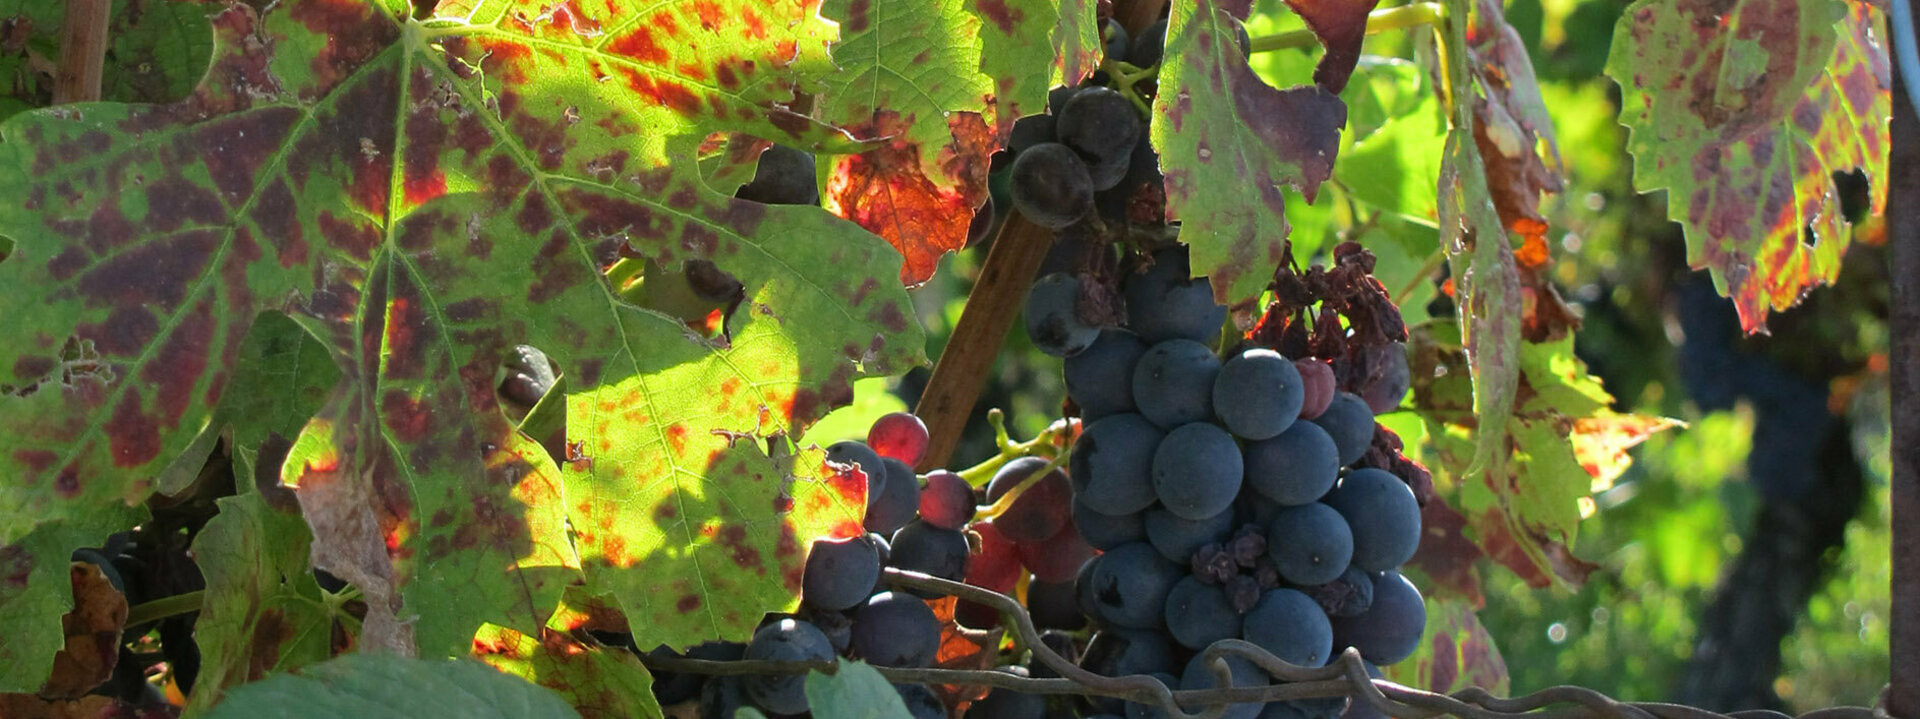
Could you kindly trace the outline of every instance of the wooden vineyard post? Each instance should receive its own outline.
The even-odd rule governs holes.
[[[930,437],[928,449],[917,470],[923,472],[944,467],[953,453],[972,412],[983,383],[1052,243],[1052,231],[1033,223],[1016,213],[1011,214],[994,242],[954,330],[936,364],[915,412],[928,426]]]
[[[1890,636],[1890,683],[1886,706],[1892,716],[1908,719],[1920,718],[1920,208],[1920,122],[1906,98],[1904,85],[1918,78],[1902,78],[1896,69],[1895,76],[1887,220],[1891,261],[1890,362],[1892,569]]]
[[[100,99],[111,0],[67,0],[61,35],[60,59],[52,90],[54,104],[95,101]]]

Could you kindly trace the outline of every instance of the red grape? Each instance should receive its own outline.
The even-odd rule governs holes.
[[[1008,539],[988,521],[974,522],[970,527],[981,539],[980,552],[969,559],[965,579],[965,583],[1005,594],[1012,594],[1020,578],[1025,575],[1017,548],[1013,541]],[[985,628],[998,625],[1000,621],[998,611],[988,606],[961,599],[956,608],[956,618],[961,624],[976,628]]]
[[[1056,468],[1023,493],[1003,512],[992,520],[996,529],[1011,540],[1033,542],[1044,541],[1058,532],[1061,526],[1067,524],[1072,500],[1072,488],[1065,473]],[[1010,462],[1000,469],[989,483],[986,498],[989,503],[995,502],[1019,485],[1035,472],[1046,466],[1048,461],[1038,457],[1023,457]]]
[[[869,431],[866,443],[881,456],[897,459],[911,466],[917,465],[924,456],[930,440],[927,427],[917,416],[906,412],[895,412],[883,416],[874,422]]]
[[[1327,408],[1336,394],[1336,381],[1330,365],[1325,362],[1313,359],[1300,359],[1294,361],[1305,388],[1305,399],[1298,418],[1311,420],[1320,416]]]
[[[1068,521],[1056,535],[1042,542],[1016,542],[1017,553],[1022,564],[1041,582],[1071,582],[1076,576],[1081,565],[1096,554],[1094,548],[1083,539],[1072,523]]]
[[[939,527],[958,530],[972,520],[976,509],[973,489],[957,474],[944,470],[935,470],[927,475],[920,496],[918,509],[922,520]]]

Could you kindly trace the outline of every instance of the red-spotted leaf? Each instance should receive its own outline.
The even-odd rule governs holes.
[[[982,72],[994,81],[992,113],[996,134],[1003,139],[1017,118],[1043,112],[1048,91],[1052,86],[1073,86],[1097,69],[1104,53],[1094,1],[1087,0],[968,0],[968,10],[981,20]]]
[[[188,697],[187,711],[197,713],[216,704],[228,688],[265,678],[270,673],[289,671],[330,657],[333,621],[322,601],[321,591],[308,569],[309,533],[298,512],[275,510],[257,492],[219,500],[219,512],[196,537],[191,551],[206,582],[205,598],[193,634],[202,659],[194,690]]]
[[[39,523],[145,499],[154,469],[192,443],[236,367],[239,341],[262,309],[282,309],[321,339],[344,374],[332,397],[300,434],[283,470],[314,531],[314,560],[357,585],[370,605],[363,642],[396,651],[462,652],[481,621],[537,631],[563,587],[578,580],[564,523],[578,530],[588,578],[646,617],[653,640],[681,642],[748,632],[763,608],[792,603],[801,542],[860,515],[829,488],[793,478],[763,453],[763,440],[794,432],[846,397],[859,374],[897,372],[924,358],[892,252],[858,227],[813,208],[771,208],[722,196],[703,182],[693,147],[711,131],[747,132],[810,147],[841,136],[788,108],[796,84],[831,70],[824,51],[833,29],[802,4],[777,9],[589,2],[443,4],[430,22],[409,21],[407,4],[317,0],[273,6],[264,16],[238,5],[217,15],[216,61],[198,92],[175,106],[90,105],[24,114],[0,128],[0,189],[24,200],[0,207],[0,232],[18,243],[1,270],[0,327],[21,340],[1,347],[0,466],[23,479],[0,488],[0,519],[10,541]],[[670,270],[704,259],[743,284],[745,299],[719,342],[688,333],[678,320],[624,303],[601,274],[624,255]],[[543,348],[569,377],[566,475],[503,420],[492,389],[499,366],[521,342]],[[667,611],[692,595],[704,611]]]
[[[1509,692],[1509,676],[1506,664],[1487,628],[1477,619],[1474,607],[1457,600],[1428,598],[1426,605],[1426,632],[1419,649],[1407,659],[1383,669],[1388,679],[1407,686],[1445,694],[1472,687],[1481,688],[1499,697]]]
[[[942,255],[964,247],[974,210],[984,198],[988,158],[998,144],[980,115],[970,112],[955,112],[938,121],[951,128],[934,151],[937,170],[929,172],[922,161],[929,149],[911,140],[912,121],[891,110],[884,110],[867,127],[874,133],[886,137],[881,148],[854,155],[842,155],[833,160],[824,203],[827,209],[887,239],[904,258],[898,281],[909,286],[921,284],[932,276]]]
[[[0,544],[0,638],[0,692],[38,692],[48,678],[55,654],[66,645],[61,618],[74,608],[70,555],[75,547],[95,545],[110,533],[130,528],[147,517],[145,508],[107,508],[90,517],[42,524],[17,542]]]
[[[586,719],[659,719],[663,714],[653,695],[651,676],[635,655],[621,648],[610,649],[588,646],[562,632],[547,627],[535,635],[522,634],[502,627],[487,625],[473,639],[473,654],[475,658],[507,674],[517,676],[554,691]]]
[[[1346,116],[1344,102],[1318,85],[1277,90],[1256,77],[1237,47],[1234,15],[1214,0],[1174,3],[1151,125],[1154,145],[1160,152],[1170,218],[1182,220],[1181,240],[1192,246],[1192,271],[1195,276],[1211,276],[1217,301],[1238,308],[1256,300],[1282,259],[1288,230],[1281,185],[1297,188],[1311,201],[1332,170]]]
[[[1286,5],[1302,18],[1323,45],[1325,52],[1315,69],[1313,77],[1316,84],[1336,95],[1343,91],[1359,59],[1369,14],[1378,4],[1378,0],[1287,0]]]
[[[1630,129],[1629,150],[1634,156],[1634,186],[1641,191],[1668,190],[1668,216],[1685,227],[1691,265],[1712,269],[1717,286],[1734,300],[1746,331],[1764,331],[1767,312],[1791,307],[1811,287],[1833,281],[1850,235],[1831,176],[1860,169],[1876,186],[1884,180],[1889,147],[1890,81],[1884,38],[1874,38],[1875,14],[1867,3],[1836,0],[1759,0],[1730,4],[1700,0],[1640,0],[1619,19],[1606,71],[1622,86],[1621,122]],[[1871,193],[1873,214],[1882,212],[1886,193],[1881,187]]]
[[[839,71],[828,78],[818,100],[820,117],[853,130],[858,137],[886,139],[885,147],[862,154],[835,158],[825,199],[827,208],[888,239],[907,259],[900,280],[914,286],[929,278],[940,255],[964,246],[972,210],[984,199],[987,157],[995,148],[986,115],[996,92],[993,79],[982,72],[983,48],[982,18],[969,10],[970,0],[942,0],[914,3],[833,0],[822,11],[841,23],[842,38],[832,49]]]
[[[1547,115],[1526,49],[1517,31],[1504,20],[1503,9],[1498,0],[1478,0],[1468,38],[1472,72],[1483,95],[1474,101],[1473,137],[1485,167],[1487,190],[1505,228],[1530,238],[1544,235],[1547,219],[1537,210],[1542,193],[1561,191],[1559,156],[1551,117]]]

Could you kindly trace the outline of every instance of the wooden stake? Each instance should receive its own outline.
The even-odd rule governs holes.
[[[1890,354],[1892,569],[1890,636],[1891,681],[1886,705],[1891,716],[1912,719],[1920,716],[1920,208],[1920,144],[1920,122],[1904,94],[1906,84],[1920,80],[1895,74],[1887,217],[1891,269]]]
[[[108,23],[112,0],[67,0],[65,17],[62,28],[61,57],[51,92],[54,104],[95,101],[100,100],[104,60],[108,39]]]
[[[930,429],[929,447],[917,470],[923,472],[944,467],[951,457],[972,414],[980,389],[1052,243],[1053,231],[1031,223],[1016,212],[1010,216],[994,242],[952,334],[940,356],[915,411]]]

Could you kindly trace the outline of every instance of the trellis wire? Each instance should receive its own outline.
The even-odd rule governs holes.
[[[1428,719],[1446,714],[1464,719],[1757,719],[1786,717],[1774,711],[1723,714],[1685,705],[1654,702],[1620,702],[1592,689],[1568,685],[1555,686],[1518,697],[1500,698],[1476,687],[1446,695],[1369,678],[1358,652],[1350,648],[1326,667],[1307,667],[1291,664],[1248,642],[1229,638],[1212,644],[1201,654],[1222,685],[1232,685],[1224,657],[1237,656],[1253,663],[1281,684],[1194,690],[1171,690],[1157,678],[1144,675],[1109,677],[1095,674],[1070,662],[1042,642],[1031,617],[1016,599],[992,590],[918,573],[886,568],[885,579],[889,585],[950,595],[996,608],[1007,619],[1037,662],[1060,674],[1059,678],[1035,679],[992,670],[873,667],[891,682],[984,686],[1030,693],[1113,697],[1157,706],[1173,719],[1217,719],[1233,704],[1351,696],[1397,719]],[[670,657],[642,656],[649,669],[711,675],[790,674],[833,670],[833,662],[717,661]],[[1885,707],[1848,707],[1823,708],[1802,714],[1798,719],[1889,719]],[[1197,714],[1186,711],[1181,705],[1207,707]]]

